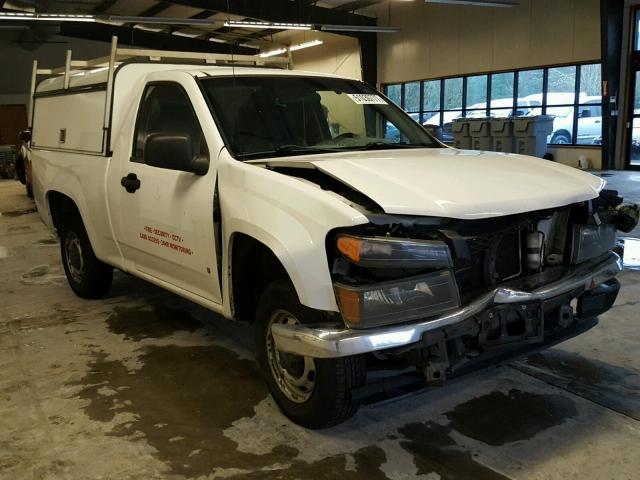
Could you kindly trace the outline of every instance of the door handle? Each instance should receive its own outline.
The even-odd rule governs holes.
[[[141,187],[141,182],[134,173],[130,173],[126,177],[121,178],[121,185],[125,188],[128,193],[133,193]]]

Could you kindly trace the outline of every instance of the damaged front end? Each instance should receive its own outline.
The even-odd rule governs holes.
[[[333,231],[327,238],[327,250],[340,316],[335,325],[303,326],[273,326],[272,334],[280,351],[318,358],[328,358],[369,353],[373,363],[390,361],[408,367],[424,381],[439,382],[481,366],[494,363],[552,345],[586,331],[597,323],[597,316],[613,306],[620,287],[615,277],[622,269],[621,260],[615,252],[616,230],[629,231],[638,223],[638,206],[623,204],[617,192],[604,190],[596,199],[559,208],[485,219],[471,220],[369,214],[370,224]],[[386,379],[363,387],[362,395],[375,394],[399,382]]]

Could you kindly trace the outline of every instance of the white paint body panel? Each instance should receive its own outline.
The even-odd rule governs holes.
[[[131,64],[120,69],[115,77],[110,157],[37,147],[32,150],[35,201],[44,221],[52,228],[48,193],[57,191],[71,198],[79,209],[97,258],[228,316],[232,316],[230,283],[232,247],[235,236],[243,234],[262,242],[276,255],[289,275],[303,304],[320,310],[337,311],[325,247],[326,235],[335,228],[366,224],[369,219],[346,200],[305,181],[268,170],[264,162],[308,163],[362,192],[382,206],[386,213],[464,218],[484,218],[560,206],[595,197],[605,183],[598,178],[555,163],[522,156],[460,151],[450,149],[392,150],[303,156],[244,163],[230,157],[194,77],[233,74],[230,67],[219,67],[158,64]],[[154,81],[167,81],[181,85],[187,93],[204,134],[210,154],[210,167],[205,177],[156,168],[130,161],[137,112],[145,84]],[[86,110],[97,105],[88,92],[56,97],[75,114],[68,117],[69,129],[81,128],[86,115],[100,116]],[[162,249],[140,236],[149,227],[180,236],[194,254],[186,256],[171,249]],[[222,285],[218,280],[213,222],[213,195],[217,181],[222,215]],[[129,173],[136,173],[142,186],[134,195],[126,193],[119,181]],[[236,74],[296,75],[301,72],[238,68]],[[99,71],[81,78],[72,76],[71,87],[100,82],[104,74]],[[37,127],[54,113],[43,108],[35,108]],[[59,88],[55,79],[40,84],[38,92]],[[102,125],[90,127],[102,135]]]
[[[60,96],[40,97],[35,99],[34,108],[34,119],[32,145],[41,148],[64,149],[92,153],[101,153],[103,149],[103,119],[106,91],[94,91],[73,95],[73,101],[69,101],[68,96]],[[64,142],[60,142],[60,132],[63,128],[67,134]]]
[[[576,169],[542,159],[514,154],[458,150],[449,148],[433,149],[380,151],[325,155],[323,159],[306,159],[323,171],[339,179],[370,197],[389,214],[423,215],[463,219],[488,218],[556,207],[594,198],[604,186],[604,180]]]

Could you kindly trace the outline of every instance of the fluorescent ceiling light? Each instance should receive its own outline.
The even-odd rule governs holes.
[[[263,22],[253,21],[226,21],[224,24],[225,27],[234,28],[264,29],[291,30],[309,30],[314,26],[310,24],[296,23]]]
[[[150,24],[172,25],[207,26],[223,22],[207,19],[195,19],[171,17],[153,17],[107,15],[99,17],[98,18],[106,21],[127,23]]]
[[[518,1],[502,0],[425,0],[425,3],[434,3],[454,5],[480,6],[493,7],[511,7],[519,5]]]
[[[319,28],[324,31],[344,31],[361,32],[384,33],[395,33],[400,31],[400,29],[396,27],[370,26],[346,25],[323,25]]]
[[[174,35],[191,38],[195,38],[200,36],[202,34],[200,33],[194,33],[179,31],[173,31],[172,34]]]
[[[305,42],[295,45],[293,45],[289,47],[289,51],[295,51],[315,46],[322,45],[324,42],[321,40],[316,39],[316,40],[309,41]]]
[[[282,54],[287,52],[287,48],[282,48],[278,49],[265,52],[258,54],[258,56],[262,58],[266,58]]]
[[[0,12],[0,20],[35,21],[47,21],[70,22],[95,22],[97,18],[93,15],[69,14],[41,14],[17,12]]]

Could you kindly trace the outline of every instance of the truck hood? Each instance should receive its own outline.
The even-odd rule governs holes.
[[[294,167],[296,163],[311,164],[316,168],[367,196],[379,205],[385,213],[471,219],[495,217],[562,206],[595,198],[607,182],[598,177],[551,161],[521,155],[439,148],[435,149],[421,149],[354,152],[278,159],[278,163]]]

